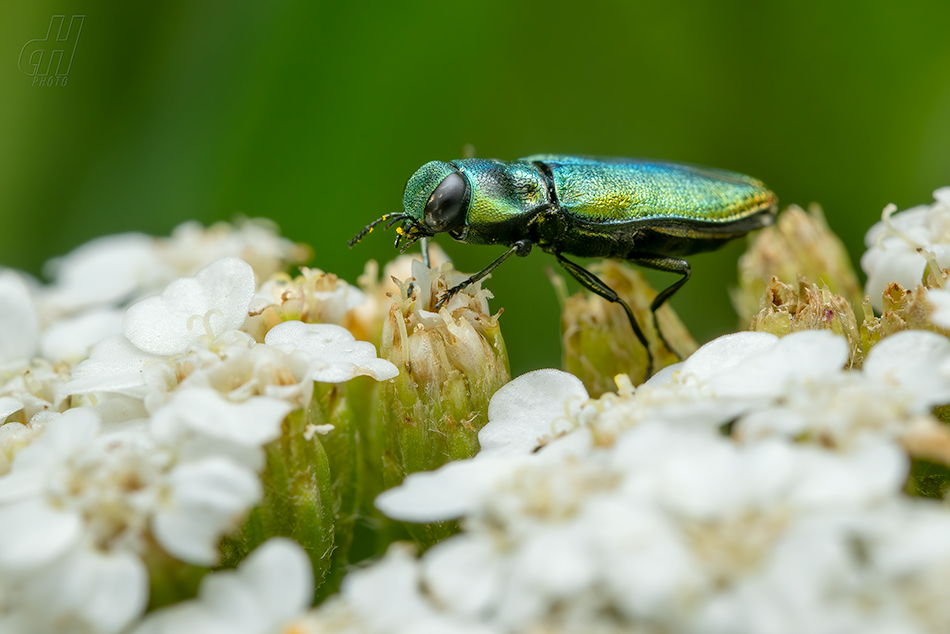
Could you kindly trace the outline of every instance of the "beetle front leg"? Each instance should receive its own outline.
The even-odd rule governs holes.
[[[523,257],[529,254],[532,247],[532,241],[525,239],[516,242],[502,255],[482,270],[471,276],[460,284],[449,289],[442,295],[434,307],[437,312],[450,298],[465,288],[483,279],[512,255],[517,255]]]
[[[611,302],[620,304],[626,313],[635,335],[646,351],[647,358],[646,379],[652,375],[653,357],[647,339],[640,328],[630,307],[619,295],[598,277],[577,264],[566,259],[560,253],[554,253],[561,265],[586,289]]]

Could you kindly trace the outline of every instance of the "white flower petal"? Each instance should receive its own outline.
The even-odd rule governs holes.
[[[204,609],[215,615],[215,621],[231,623],[232,631],[249,632],[266,632],[275,628],[255,593],[256,588],[249,584],[246,576],[239,571],[222,571],[206,577],[202,582],[199,595],[199,601]]]
[[[681,361],[662,368],[647,380],[644,384],[650,386],[664,385],[668,384],[673,380],[674,376],[677,372],[682,372],[685,363]]]
[[[270,539],[253,552],[241,566],[239,573],[243,576],[272,622],[276,624],[294,617],[310,605],[313,599],[314,584],[312,562],[302,547],[292,540],[277,537]]]
[[[102,392],[112,392],[141,397],[147,392],[144,368],[149,363],[166,363],[164,358],[144,352],[135,347],[124,335],[116,335],[100,342],[93,347],[88,358],[77,365],[72,372],[72,380],[60,387],[58,394],[64,397],[69,395]]]
[[[451,462],[434,471],[410,473],[401,484],[383,492],[375,499],[375,506],[387,516],[403,521],[422,523],[454,519],[473,511],[498,480],[504,478],[519,462],[511,458],[497,457],[487,457],[482,459],[462,460]]]
[[[593,501],[584,519],[590,529],[607,589],[616,599],[619,606],[631,619],[637,619],[646,614],[668,614],[677,610],[677,601],[683,596],[692,596],[702,588],[703,580],[695,561],[671,518],[652,506],[630,504],[615,497]]]
[[[140,233],[128,233],[103,237],[84,244],[66,256],[47,263],[47,273],[56,279],[56,284],[46,291],[44,301],[59,310],[69,312],[89,306],[108,304],[117,305],[131,298],[137,290],[151,288],[154,279],[163,277],[165,268],[155,253],[155,239]]]
[[[875,569],[889,576],[902,577],[910,577],[927,568],[936,561],[950,561],[950,541],[944,538],[950,531],[950,516],[944,508],[920,505],[913,509],[912,513],[903,512],[895,506],[887,509],[889,522],[874,527],[874,538],[884,546],[874,561]]]
[[[903,331],[884,338],[872,347],[862,368],[865,376],[896,386],[915,397],[918,412],[923,413],[935,406],[950,403],[950,377],[943,375],[938,369],[950,360],[950,340],[943,336],[927,331]]]
[[[748,488],[743,482],[744,471],[738,448],[707,431],[683,430],[669,427],[660,422],[639,425],[621,436],[610,459],[617,469],[628,472],[624,485],[627,495],[638,500],[647,500],[687,517],[704,520],[726,512],[740,504]]]
[[[138,419],[148,419],[148,414],[141,399],[121,395],[104,396],[92,408],[100,417],[103,424],[124,423]]]
[[[288,321],[277,325],[269,331],[265,337],[265,344],[274,346],[289,345],[309,355],[312,359],[310,375],[313,380],[319,382],[337,383],[347,381],[359,375],[367,375],[379,380],[391,379],[398,375],[398,368],[388,361],[378,358],[375,347],[368,342],[356,341],[352,333],[340,326],[333,324],[309,324],[298,321]]]
[[[768,351],[778,343],[778,337],[769,333],[757,332],[740,332],[719,337],[702,346],[682,363],[681,373],[685,375],[693,375],[704,381],[709,380],[723,372],[756,355]]]
[[[569,403],[579,408],[589,397],[580,379],[568,373],[551,369],[541,369],[522,375],[503,386],[492,396],[488,411],[489,421],[479,433],[480,457],[511,454],[529,454],[540,445],[539,439],[554,436],[554,421],[566,416]]]
[[[215,337],[228,330],[239,328],[247,317],[248,306],[255,290],[254,270],[240,258],[228,257],[219,260],[199,271],[194,277],[178,279],[167,286],[160,296],[139,301],[128,309],[123,320],[123,333],[133,345],[146,352],[158,355],[169,355],[185,352],[203,336]],[[210,320],[212,332],[205,333],[205,316]]]
[[[186,601],[149,613],[141,623],[133,630],[132,634],[241,634],[246,632],[235,629],[233,622],[221,621],[218,616],[196,601]]]
[[[589,535],[578,522],[548,524],[537,528],[531,538],[524,543],[512,562],[512,573],[520,578],[513,583],[523,583],[553,602],[570,597],[594,582],[597,577],[597,562],[593,555]]]
[[[0,362],[24,360],[30,358],[36,353],[39,341],[39,320],[29,290],[21,277],[12,271],[0,271]]]
[[[34,605],[46,607],[50,622],[79,621],[85,624],[90,632],[113,634],[121,631],[144,612],[148,599],[149,581],[147,569],[139,556],[131,552],[103,552],[93,549],[81,548],[75,550],[62,561],[29,580],[25,585],[27,599]]]
[[[264,396],[253,397],[240,403],[229,403],[216,390],[195,388],[176,391],[170,402],[156,411],[151,418],[151,428],[156,437],[171,442],[192,431],[250,446],[261,446],[280,436],[282,422],[291,409],[291,405],[284,401]]]
[[[927,294],[927,298],[934,307],[934,309],[930,316],[930,320],[935,324],[943,328],[950,328],[950,291],[943,289],[938,290],[934,289],[928,289]]]
[[[300,614],[312,602],[314,586],[311,561],[301,546],[292,540],[278,537],[268,540],[247,557],[233,576],[226,577],[220,574],[211,575],[202,585],[200,597],[222,615],[237,613],[240,608],[234,605],[235,596],[245,595],[250,598],[253,617],[257,624],[257,631],[268,630]],[[235,587],[235,583],[241,586],[239,593]]]
[[[42,433],[27,446],[17,453],[13,463],[13,471],[28,470],[45,470],[63,463],[69,457],[81,450],[95,439],[102,427],[98,414],[91,408],[74,408],[56,416],[47,423]]]
[[[880,313],[882,309],[882,294],[889,283],[897,282],[906,290],[914,290],[921,282],[928,262],[917,249],[924,248],[934,255],[940,268],[950,267],[950,208],[944,200],[946,187],[933,192],[936,202],[930,205],[921,205],[890,216],[891,211],[886,208],[884,213],[890,217],[877,223],[866,233],[865,242],[868,249],[861,257],[861,265],[869,277],[864,291],[870,298],[873,308]]]
[[[476,617],[481,613],[490,609],[492,603],[498,600],[505,578],[504,558],[499,555],[490,539],[480,534],[463,534],[451,539],[446,539],[430,548],[421,562],[427,587],[438,603],[451,607],[453,611],[471,617]]]
[[[417,562],[404,545],[398,543],[390,546],[385,557],[374,566],[353,572],[342,581],[341,592],[352,604],[355,610],[372,627],[371,631],[388,632],[402,632],[407,624],[428,618],[432,611],[419,592],[419,574]]]
[[[2,423],[11,415],[23,409],[23,403],[19,399],[8,396],[2,396],[0,399],[0,423]]]
[[[122,329],[123,312],[115,309],[96,309],[72,318],[60,320],[51,325],[42,335],[40,344],[42,355],[46,358],[54,361],[63,360],[77,360],[86,358],[93,346],[103,340],[120,334]]]
[[[256,473],[262,472],[266,464],[266,456],[263,447],[237,443],[223,438],[203,435],[197,435],[188,439],[182,444],[177,446],[179,463],[196,462],[213,456],[226,458],[236,464]]]
[[[889,498],[898,494],[906,479],[909,468],[909,459],[900,447],[886,441],[873,441],[842,456],[812,450],[807,462],[800,459],[801,468],[792,497],[797,503],[812,506],[826,506],[830,508],[840,508],[845,505],[856,506]]]
[[[910,290],[915,289],[921,282],[927,264],[925,259],[917,252],[898,247],[890,249],[885,254],[874,251],[869,251],[864,254],[860,261],[861,266],[868,275],[868,280],[865,286],[865,293],[871,301],[872,307],[879,312],[883,310],[883,293],[888,285],[895,282],[900,284],[904,288]]]
[[[709,384],[717,396],[749,399],[775,397],[781,394],[793,380],[798,381],[806,378],[815,381],[841,372],[848,357],[848,345],[844,338],[827,331],[806,330],[787,335],[765,350],[749,356],[731,368],[710,378]]]
[[[83,523],[77,513],[53,509],[43,499],[31,498],[22,501],[0,505],[0,571],[14,571],[34,569],[47,564],[63,554],[76,543],[80,536]]]
[[[25,469],[17,471],[11,471],[0,477],[0,504],[7,504],[25,500],[41,494],[45,485],[44,479],[36,471]]]
[[[152,526],[156,539],[172,555],[186,562],[202,565],[212,565],[218,561],[218,543],[221,537],[261,499],[263,491],[256,475],[224,458],[211,457],[198,462],[177,466],[168,477],[169,491],[168,508],[159,511],[153,519]]]

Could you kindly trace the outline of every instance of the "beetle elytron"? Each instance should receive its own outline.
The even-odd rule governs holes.
[[[563,256],[603,257],[627,260],[645,267],[680,274],[680,279],[658,294],[650,307],[655,319],[655,311],[690,279],[690,265],[679,257],[718,248],[731,240],[772,223],[777,209],[777,197],[760,181],[734,172],[676,163],[630,159],[550,155],[535,155],[513,162],[485,159],[465,159],[448,162],[431,161],[416,171],[406,184],[403,213],[388,214],[372,222],[348,243],[351,247],[383,222],[387,228],[401,221],[395,246],[403,251],[414,242],[443,232],[466,244],[502,244],[510,248],[488,266],[443,294],[435,308],[441,307],[451,296],[490,273],[512,255],[526,256],[534,245],[552,254],[582,286],[605,299],[623,305],[636,336],[648,351],[647,377],[652,373],[652,358],[647,341],[629,306],[598,277]]]

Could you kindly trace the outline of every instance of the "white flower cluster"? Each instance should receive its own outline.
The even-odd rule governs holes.
[[[274,274],[285,269],[288,264],[303,262],[309,257],[309,249],[279,236],[275,225],[266,219],[244,219],[235,224],[221,223],[206,228],[196,222],[187,222],[175,228],[169,238],[158,238],[138,233],[128,233],[103,237],[85,244],[63,257],[52,260],[47,264],[46,272],[53,281],[51,285],[36,289],[41,317],[47,321],[80,314],[91,308],[120,306],[160,290],[170,282],[182,276],[193,275],[202,268],[219,259],[230,256],[238,257],[252,265],[259,285]]]
[[[903,443],[923,426],[941,426],[929,413],[934,404],[950,402],[950,341],[933,333],[907,330],[875,346],[862,371],[842,370],[848,352],[844,339],[824,331],[806,331],[779,338],[764,333],[739,333],[710,342],[682,364],[667,369],[640,388],[590,401],[577,378],[554,370],[537,371],[509,382],[491,401],[490,422],[479,435],[484,449],[476,458],[408,476],[402,485],[381,494],[376,505],[391,517],[416,523],[460,518],[465,531],[436,545],[418,559],[395,546],[382,562],[349,575],[339,597],[309,615],[309,632],[708,632],[712,633],[943,632],[950,618],[950,508],[901,494],[909,464]]]
[[[877,312],[882,310],[882,293],[890,282],[897,282],[906,289],[914,289],[921,283],[928,268],[928,257],[932,256],[935,264],[941,268],[950,267],[950,187],[943,187],[934,192],[935,203],[928,205],[920,205],[894,215],[897,206],[887,205],[880,220],[866,233],[865,242],[868,249],[861,258],[861,265],[868,277],[865,291]],[[945,306],[947,315],[939,319],[940,325],[950,328],[950,292],[930,293],[941,297],[931,300],[941,306]]]
[[[934,407],[950,404],[950,339],[932,332],[904,329],[873,344],[860,369],[848,369],[849,343],[827,330],[796,332],[782,338],[750,331],[716,339],[635,389],[624,374],[615,378],[620,392],[592,400],[578,378],[553,369],[531,372],[503,386],[492,398],[477,457],[414,474],[376,498],[377,508],[394,520],[416,523],[458,520],[463,530],[417,556],[406,544],[394,544],[382,560],[345,576],[339,594],[310,610],[316,583],[309,553],[291,540],[271,538],[234,569],[207,573],[196,598],[145,614],[151,591],[188,566],[215,566],[221,541],[263,498],[264,445],[279,438],[287,415],[312,403],[315,382],[340,383],[359,375],[413,381],[361,339],[382,326],[382,288],[368,267],[367,294],[315,269],[292,280],[277,272],[302,258],[301,248],[279,237],[264,223],[250,221],[235,227],[185,225],[164,241],[133,234],[96,240],[53,264],[49,286],[12,271],[0,271],[0,632],[19,634],[305,633],[371,634],[648,633],[735,634],[940,633],[950,621],[950,506],[904,494],[912,456],[950,465],[950,428],[934,416]],[[869,250],[862,261],[873,301],[891,281],[912,289],[935,267],[950,266],[950,187],[935,192],[936,203],[885,218],[868,233]],[[454,320],[426,309],[448,282],[413,264],[415,294],[402,282],[388,312],[402,330],[397,358],[424,374],[431,346],[418,344],[427,326],[445,322],[454,349],[467,339]],[[933,324],[950,328],[950,290],[927,290]],[[486,314],[488,291],[453,298],[453,311],[471,305]],[[468,378],[479,370],[455,363]]]
[[[215,565],[222,536],[239,525],[263,495],[259,474],[265,464],[264,445],[280,436],[284,417],[309,403],[314,381],[337,383],[365,374],[381,380],[396,376],[396,368],[341,326],[288,321],[272,327],[261,342],[242,329],[259,282],[294,259],[294,246],[257,222],[237,228],[182,226],[166,241],[131,235],[101,239],[58,261],[55,284],[44,288],[9,270],[0,274],[0,632],[116,633],[126,631],[145,612],[154,562],[167,558],[199,566]],[[312,579],[287,595],[298,611],[312,599]],[[163,289],[160,293],[124,307],[127,301]],[[230,587],[226,574],[211,587]],[[188,269],[194,277],[172,278]]]

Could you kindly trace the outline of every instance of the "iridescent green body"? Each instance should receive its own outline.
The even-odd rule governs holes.
[[[456,292],[487,275],[511,255],[526,256],[534,245],[552,254],[585,288],[623,306],[636,336],[647,349],[648,369],[652,366],[652,353],[630,307],[596,276],[563,256],[623,258],[649,268],[680,274],[680,279],[657,295],[650,309],[654,312],[690,278],[690,264],[678,257],[715,249],[729,241],[770,224],[777,211],[777,197],[760,181],[734,172],[676,163],[630,159],[548,155],[536,155],[512,162],[477,158],[444,162],[432,161],[422,166],[408,181],[404,196],[404,212],[385,215],[364,228],[349,244],[353,245],[383,222],[388,227],[401,221],[396,247],[443,233],[468,244],[500,244],[510,247],[507,252],[457,287],[448,290],[438,303],[436,309]]]
[[[719,247],[726,242],[770,223],[776,211],[777,198],[760,181],[734,172],[667,162],[549,155],[538,155],[511,162],[483,159],[462,159],[448,163],[430,162],[416,172],[407,185],[404,200],[405,213],[422,222],[425,205],[436,186],[452,171],[464,175],[471,189],[470,202],[463,227],[448,233],[458,240],[471,244],[512,244],[524,238],[546,251],[588,257],[636,259],[633,254],[686,255]]]

